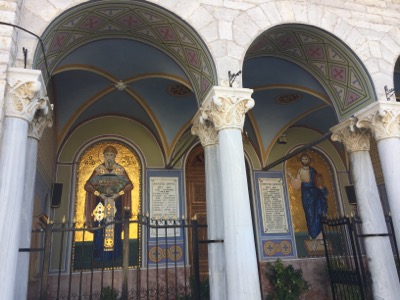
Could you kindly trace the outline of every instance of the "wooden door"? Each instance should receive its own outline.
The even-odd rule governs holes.
[[[186,175],[187,197],[187,208],[188,218],[192,218],[196,215],[199,224],[207,224],[206,209],[206,199],[205,176],[205,169],[204,152],[202,147],[199,146],[194,148],[189,155],[186,166]],[[199,243],[199,254],[200,276],[202,280],[208,277],[208,244],[204,243]],[[207,228],[199,228],[199,240],[207,240]],[[189,257],[192,266],[192,254],[190,250]],[[189,241],[191,244],[191,233],[189,233]]]

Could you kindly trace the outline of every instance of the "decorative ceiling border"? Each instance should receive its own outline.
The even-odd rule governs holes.
[[[343,120],[361,108],[375,101],[376,97],[370,78],[365,68],[352,51],[342,42],[323,30],[312,26],[295,24],[277,26],[266,31],[257,38],[252,44],[246,54],[245,60],[266,56],[273,56],[288,60],[304,68],[318,80],[332,99],[339,120]]]
[[[45,53],[38,47],[35,52],[34,67],[45,71],[45,54],[49,70],[51,74],[63,59],[74,50],[88,43],[104,39],[127,39],[139,41],[154,47],[162,51],[172,58],[186,73],[199,102],[200,102],[212,87],[217,84],[216,68],[211,55],[205,44],[197,33],[184,21],[170,12],[154,4],[140,1],[107,0],[82,3],[66,11],[56,18],[47,28],[42,35],[45,48]]]

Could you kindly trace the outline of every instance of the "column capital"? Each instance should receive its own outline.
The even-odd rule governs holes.
[[[370,133],[369,129],[365,128],[358,128],[356,125],[357,119],[353,117],[331,128],[330,131],[333,133],[331,139],[334,141],[338,141],[344,144],[347,152],[350,153],[360,151],[370,151]]]
[[[391,138],[395,137],[400,138],[400,103],[396,102],[375,102],[357,113],[355,116],[358,120],[357,127],[362,128],[369,128],[377,141],[387,138]]]
[[[46,115],[48,110],[45,86],[42,76],[41,71],[16,68],[9,68],[7,76],[7,88],[5,98],[5,117],[13,117],[23,119],[29,122],[33,120],[37,110],[43,110]]]
[[[40,140],[44,131],[47,127],[49,128],[53,126],[52,110],[48,109],[49,113],[45,114],[42,112],[36,115],[35,116],[31,122],[29,123],[29,127],[28,136],[35,139]],[[48,107],[50,107],[50,104],[48,100],[47,103]]]
[[[218,144],[218,133],[214,126],[212,122],[208,120],[203,117],[203,111],[200,109],[193,119],[192,122],[193,125],[191,129],[191,133],[198,136],[203,147]]]
[[[202,105],[203,117],[213,123],[217,131],[230,128],[236,128],[242,130],[244,123],[246,112],[254,107],[255,103],[251,96],[253,92],[251,89],[237,88],[214,86],[207,96]]]

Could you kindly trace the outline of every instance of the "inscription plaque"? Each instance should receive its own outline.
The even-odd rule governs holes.
[[[264,233],[288,233],[288,226],[286,208],[283,191],[283,180],[280,178],[259,178],[259,187],[260,199],[262,210],[263,227]]]
[[[174,219],[179,218],[179,200],[178,177],[150,177],[150,216],[154,223],[157,221],[159,225],[172,224]],[[152,228],[150,233],[151,237],[156,237],[157,234],[159,237],[165,236],[166,229],[158,229],[158,233],[156,234],[156,229]],[[174,229],[167,229],[167,236],[174,236]],[[179,234],[179,230],[176,230],[176,236],[180,235]]]

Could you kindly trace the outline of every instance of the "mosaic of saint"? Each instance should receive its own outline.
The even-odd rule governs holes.
[[[301,253],[303,249],[309,255],[320,255],[323,248],[323,243],[321,221],[321,216],[331,214],[335,214],[337,210],[333,185],[333,178],[331,170],[326,161],[321,155],[314,151],[309,151],[287,161],[286,166],[286,173],[290,198],[290,204],[293,224],[296,235],[296,240],[300,239],[303,233],[304,244],[297,241],[297,246]]]
[[[106,261],[117,260],[122,257],[122,243],[123,233],[122,220],[125,211],[131,211],[131,217],[140,211],[140,164],[136,155],[128,148],[120,143],[110,142],[101,142],[88,149],[82,156],[78,166],[77,182],[76,217],[77,227],[85,225],[90,231],[76,232],[74,240],[75,250],[79,246],[91,254],[94,261]],[[137,241],[138,233],[136,224],[130,224],[130,239]],[[79,259],[81,264],[85,265],[85,259]],[[79,268],[75,259],[74,268]]]

